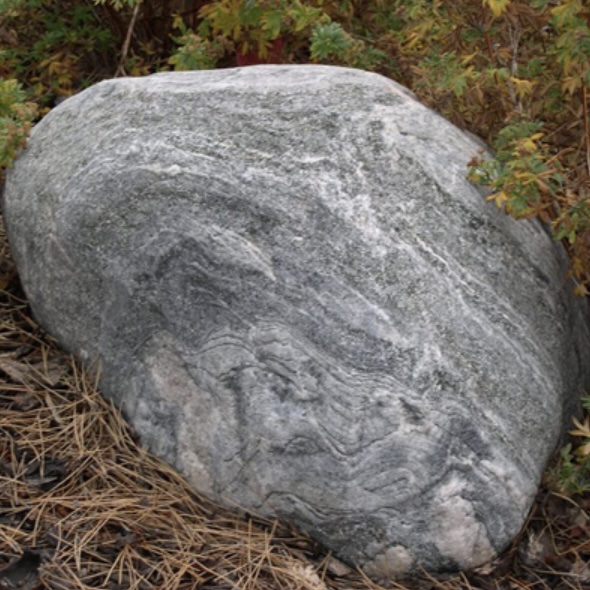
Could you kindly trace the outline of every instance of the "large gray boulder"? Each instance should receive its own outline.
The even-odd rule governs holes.
[[[209,72],[169,73],[103,82],[64,102],[37,125],[27,148],[8,177],[4,211],[15,260],[36,319],[68,349],[87,362],[101,361],[103,392],[121,404],[144,443],[182,472],[197,489],[224,503],[292,521],[342,558],[377,578],[402,575],[422,566],[432,570],[473,567],[495,556],[517,534],[533,501],[539,480],[587,377],[590,343],[586,310],[564,282],[566,256],[537,222],[517,222],[499,213],[465,177],[467,163],[479,146],[400,87],[379,75],[334,67],[261,66]]]

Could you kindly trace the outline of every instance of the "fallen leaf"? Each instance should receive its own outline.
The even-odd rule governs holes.
[[[18,383],[25,385],[30,385],[32,380],[30,368],[25,364],[9,358],[0,358],[0,370],[4,372],[9,378]]]

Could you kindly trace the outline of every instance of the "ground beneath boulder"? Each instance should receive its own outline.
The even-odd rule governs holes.
[[[329,590],[376,590],[382,587],[334,559],[311,540],[293,530],[288,523],[270,522],[246,513],[235,514],[197,495],[177,473],[142,448],[117,409],[101,397],[95,386],[97,376],[85,371],[56,345],[32,319],[9,254],[4,232],[0,227],[0,588],[34,590],[138,589]],[[590,497],[566,498],[543,488],[522,533],[502,558],[472,572],[436,579],[428,576],[393,583],[388,587],[401,590],[580,590],[590,587]]]

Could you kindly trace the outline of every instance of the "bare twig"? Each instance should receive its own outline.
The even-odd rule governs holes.
[[[138,1],[135,5],[122,49],[121,56],[118,67],[115,74],[115,77],[122,76],[126,76],[127,74],[124,67],[127,57],[133,32],[135,25],[139,12],[141,1]]]
[[[523,109],[522,100],[517,94],[512,78],[518,78],[518,59],[519,45],[521,34],[517,27],[509,23],[508,28],[511,46],[511,53],[510,78],[508,78],[508,87],[511,99],[516,113],[521,113]]]
[[[586,85],[583,83],[581,88],[584,129],[584,138],[586,153],[586,167],[588,175],[590,176],[590,125],[588,109],[588,93]]]

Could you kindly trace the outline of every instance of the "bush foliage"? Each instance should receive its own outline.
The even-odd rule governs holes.
[[[10,166],[17,153],[25,144],[28,134],[37,111],[37,104],[30,102],[26,102],[25,93],[17,81],[13,79],[0,80],[0,167],[5,168]]]
[[[165,69],[187,70],[265,63],[318,63],[344,65],[376,71],[403,83],[416,93],[420,100],[459,126],[486,140],[494,149],[494,155],[479,153],[469,164],[469,178],[490,187],[489,199],[515,218],[539,218],[552,227],[556,239],[563,241],[570,254],[576,293],[585,297],[590,289],[590,7],[582,0],[214,0],[0,0],[0,167],[8,167],[26,137],[36,113],[45,114],[60,97],[66,97],[103,78],[124,75],[142,75]],[[574,470],[578,464],[568,450],[562,464]]]

